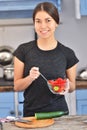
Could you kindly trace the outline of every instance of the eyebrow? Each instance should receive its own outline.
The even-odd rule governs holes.
[[[46,20],[51,19],[53,18],[48,17],[46,18],[44,19]],[[36,20],[40,20],[42,19],[36,18],[34,19]]]
[[[35,20],[41,20],[39,18],[35,18]]]

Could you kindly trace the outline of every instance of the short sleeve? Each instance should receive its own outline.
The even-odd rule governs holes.
[[[23,62],[24,62],[25,56],[24,50],[25,52],[24,47],[23,45],[19,45],[19,47],[14,51],[13,55],[17,57],[17,58]]]
[[[70,68],[79,62],[78,58],[76,56],[74,51],[70,49],[69,50],[67,54],[67,68],[65,69],[69,69]]]

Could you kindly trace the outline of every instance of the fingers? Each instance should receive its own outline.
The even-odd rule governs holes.
[[[30,71],[29,72],[30,77],[34,80],[38,78],[40,74],[39,69],[38,67],[32,67]]]

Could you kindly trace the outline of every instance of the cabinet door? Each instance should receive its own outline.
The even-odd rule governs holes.
[[[12,103],[0,103],[0,119],[1,117],[14,116],[15,112],[14,114],[14,104]]]
[[[1,93],[0,91],[0,103],[5,103],[9,102],[7,103],[12,102],[13,104],[14,100],[14,92],[3,92]]]
[[[77,114],[79,115],[83,115],[87,114],[87,100],[78,100],[77,103]]]
[[[77,114],[79,115],[83,115],[87,114],[87,90],[77,90],[76,93],[76,102]]]
[[[15,114],[14,111],[14,93],[12,92],[3,92],[1,93],[0,94],[0,117],[6,117],[6,116]]]
[[[87,15],[87,0],[80,0],[80,11],[81,15]]]
[[[32,18],[33,10],[38,3],[43,2],[45,1],[43,0],[33,0],[33,3],[32,0],[0,0],[0,18],[4,19],[15,18]],[[61,10],[61,5],[60,7],[61,3],[61,0],[48,0],[46,1],[51,2],[54,3],[58,8],[60,12]]]

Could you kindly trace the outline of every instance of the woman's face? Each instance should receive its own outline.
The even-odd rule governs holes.
[[[39,11],[39,13],[38,11],[35,17],[35,30],[39,37],[42,38],[47,38],[55,36],[54,35],[55,30],[57,26],[57,23],[55,21],[47,12],[43,11]]]

